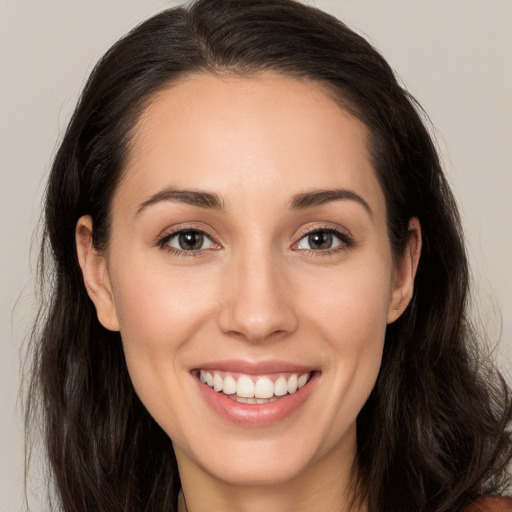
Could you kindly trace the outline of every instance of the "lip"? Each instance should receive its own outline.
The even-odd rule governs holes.
[[[195,368],[191,372],[199,391],[209,408],[226,421],[242,426],[251,427],[257,427],[270,425],[282,421],[290,416],[300,408],[314,390],[321,373],[309,367],[278,361],[254,362],[246,361],[236,361],[235,360],[206,363]],[[273,402],[262,404],[246,404],[235,401],[223,394],[217,392],[199,380],[197,373],[198,368],[206,370],[218,370],[236,373],[244,373],[251,376],[293,372],[298,373],[305,373],[312,372],[311,378],[307,384],[292,394],[286,395]]]
[[[266,361],[232,360],[221,360],[223,361],[208,362],[195,366],[193,371],[201,369],[212,371],[218,370],[228,372],[237,373],[241,373],[254,376],[274,374],[275,373],[303,373],[314,372],[315,368],[299,365],[284,361],[272,360]]]

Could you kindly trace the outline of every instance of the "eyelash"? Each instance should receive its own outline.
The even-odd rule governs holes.
[[[213,248],[214,251],[220,246],[215,242],[213,237],[204,229],[193,226],[187,226],[167,233],[157,241],[156,245],[171,254],[180,257],[197,257],[204,256],[205,251],[210,251],[212,248],[193,250],[177,249],[168,245],[169,241],[181,234],[188,233],[200,234],[210,240],[213,245],[218,247]],[[298,240],[292,246],[297,246],[304,238],[316,233],[327,233],[336,237],[340,242],[338,245],[330,249],[323,250],[303,249],[294,249],[301,252],[306,252],[311,255],[316,256],[326,256],[350,249],[354,246],[354,239],[347,233],[329,226],[320,226],[303,232]]]
[[[324,250],[302,249],[295,249],[302,252],[307,252],[308,254],[316,257],[327,256],[348,250],[353,247],[355,243],[351,235],[345,232],[330,226],[315,226],[315,227],[302,233],[298,241],[292,245],[297,246],[304,238],[316,233],[327,233],[336,237],[340,242],[338,245],[332,248]]]
[[[210,251],[210,248],[206,249],[192,250],[178,249],[170,246],[169,243],[173,238],[177,237],[181,234],[190,233],[199,234],[210,240],[213,245],[216,246],[213,250],[220,246],[214,240],[212,235],[202,228],[199,228],[195,226],[185,226],[167,233],[163,237],[158,240],[156,245],[165,250],[169,253],[175,256],[187,258],[188,257],[195,257],[204,256],[205,251]]]

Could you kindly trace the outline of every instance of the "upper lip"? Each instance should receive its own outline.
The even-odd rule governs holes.
[[[249,375],[257,375],[286,372],[305,373],[314,371],[314,367],[301,365],[285,361],[277,360],[260,361],[240,360],[221,360],[202,363],[192,368],[195,370],[216,370],[237,373],[241,373]]]

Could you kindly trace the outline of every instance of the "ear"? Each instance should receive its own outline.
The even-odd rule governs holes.
[[[420,221],[416,218],[412,218],[409,222],[408,231],[408,239],[406,247],[403,254],[398,261],[394,276],[394,282],[391,294],[387,320],[388,324],[393,322],[399,318],[409,303],[412,297],[414,289],[414,281],[420,257],[422,241]]]
[[[119,331],[119,326],[115,304],[108,272],[107,263],[104,255],[99,252],[94,248],[92,242],[93,224],[91,216],[82,216],[77,223],[75,237],[76,235],[76,245],[78,260],[82,273],[86,289],[96,308],[98,319],[103,326],[108,329],[114,331]]]

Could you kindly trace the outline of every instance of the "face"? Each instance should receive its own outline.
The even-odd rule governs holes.
[[[367,133],[363,124],[340,108],[318,85],[269,74],[249,78],[200,75],[190,77],[156,95],[137,125],[124,175],[113,197],[110,245],[105,254],[96,254],[90,246],[91,219],[82,218],[78,226],[78,252],[88,290],[96,305],[99,319],[107,328],[120,330],[131,380],[143,404],[172,440],[181,470],[196,470],[222,482],[249,484],[290,481],[319,467],[335,473],[352,464],[356,444],[354,423],[374,384],[380,367],[386,325],[406,306],[412,285],[411,261],[394,265],[387,232],[385,199],[374,172],[367,147]]]

